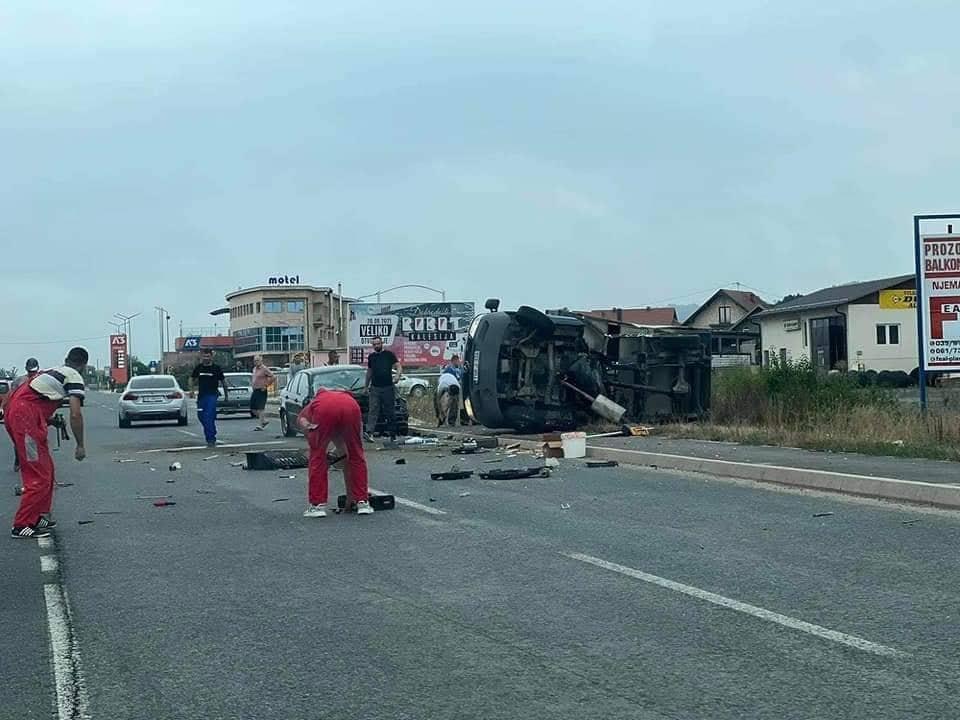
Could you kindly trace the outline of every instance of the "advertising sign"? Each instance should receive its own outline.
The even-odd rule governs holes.
[[[182,347],[182,351],[199,351],[201,347],[201,336],[189,336],[184,338],[184,341]]]
[[[125,384],[128,379],[127,335],[110,335],[110,375],[114,382],[120,384]]]
[[[882,290],[879,294],[879,305],[880,309],[893,310],[916,310],[916,290]]]
[[[960,235],[933,235],[922,237],[918,250],[920,275],[917,301],[920,305],[922,318],[921,360],[926,369],[942,372],[960,372]]]
[[[454,354],[462,355],[468,329],[475,312],[472,302],[436,303],[350,303],[349,308],[349,362],[353,364],[365,364],[370,351],[373,338],[382,337],[385,349],[391,349],[404,367],[443,367]]]

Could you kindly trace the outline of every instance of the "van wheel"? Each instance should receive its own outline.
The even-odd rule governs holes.
[[[295,437],[296,433],[294,429],[290,427],[288,420],[287,415],[285,411],[280,411],[279,415],[282,434],[286,437]]]

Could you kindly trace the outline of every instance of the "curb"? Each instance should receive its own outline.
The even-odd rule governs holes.
[[[590,459],[612,460],[629,465],[702,473],[763,483],[833,492],[843,494],[956,509],[960,509],[960,486],[843,473],[821,470],[721,460],[588,445],[586,455]],[[538,449],[542,442],[503,436],[503,440],[518,444],[525,449]],[[414,431],[425,436],[458,435],[464,438],[468,434],[448,431],[418,428]]]

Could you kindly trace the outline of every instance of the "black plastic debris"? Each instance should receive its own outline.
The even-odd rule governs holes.
[[[397,458],[395,462],[396,465],[405,465],[406,463],[406,459],[404,458]]]
[[[307,467],[309,462],[306,453],[298,450],[271,450],[271,451],[246,452],[246,469],[251,470],[282,470]]]
[[[479,476],[481,479],[498,480],[504,480],[521,479],[535,477],[540,477],[545,478],[550,477],[550,472],[549,468],[543,467],[528,467],[530,468],[507,469],[497,469],[481,472]]]
[[[587,461],[586,467],[591,468],[604,468],[619,467],[619,462],[612,460],[607,460],[603,461]]]
[[[374,511],[381,511],[394,509],[396,504],[394,496],[389,494],[375,495],[372,494],[367,497],[369,502]],[[337,501],[337,512],[356,512],[356,504],[352,502],[349,508],[346,507],[346,495],[339,495]]]
[[[454,470],[454,471],[431,473],[431,479],[436,481],[457,480],[467,479],[473,476],[474,472],[472,471],[466,471]]]

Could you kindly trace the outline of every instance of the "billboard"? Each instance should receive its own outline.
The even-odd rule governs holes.
[[[371,341],[376,337],[383,338],[385,348],[392,350],[403,366],[443,367],[454,354],[462,355],[468,329],[475,314],[474,302],[432,302],[427,303],[350,303],[349,308],[348,342],[350,363],[364,365],[371,350]]]
[[[110,376],[116,384],[125,384],[128,379],[127,335],[110,335]]]
[[[879,294],[879,305],[880,309],[893,310],[916,310],[916,291],[911,289],[903,290],[882,290]]]
[[[922,314],[921,363],[926,369],[941,372],[960,372],[960,235],[932,235],[922,237],[918,249],[918,266],[919,270],[917,302]]]

